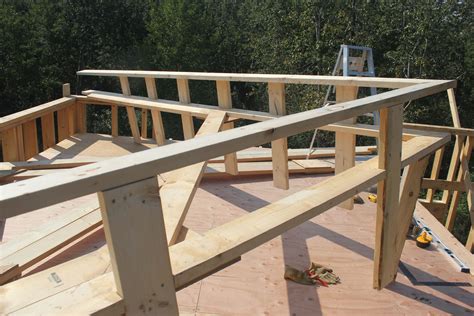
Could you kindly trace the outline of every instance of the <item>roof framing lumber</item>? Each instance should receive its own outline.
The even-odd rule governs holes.
[[[219,110],[225,111],[231,119],[232,118],[245,119],[255,121],[263,121],[279,117],[277,116],[262,112],[239,109],[220,109],[216,106],[191,103],[185,103],[174,101],[158,99],[154,100],[145,97],[133,96],[124,96],[119,94],[107,92],[91,90],[88,90],[83,92],[87,97],[88,100],[105,102],[117,104],[125,106],[130,106],[153,110],[178,114],[188,114],[203,119],[212,111]]]
[[[412,79],[407,79],[372,77],[357,77],[325,76],[303,75],[271,74],[247,74],[225,73],[193,72],[154,71],[126,70],[94,70],[82,70],[77,72],[78,75],[95,76],[109,76],[118,77],[122,76],[143,78],[147,77],[165,79],[213,80],[219,80],[239,82],[270,82],[292,84],[338,85],[368,87],[391,88],[400,88],[428,82],[434,82],[438,80]]]
[[[161,175],[166,181],[160,188],[160,194],[162,198],[162,207],[165,220],[165,224],[167,239],[169,245],[176,243],[182,227],[185,218],[207,165],[207,161],[206,161],[177,169]],[[210,134],[218,132],[225,120],[226,116],[225,112],[219,111],[214,111],[209,114],[196,135],[197,138]]]
[[[101,162],[64,171],[59,178],[53,175],[48,175],[16,183],[8,184],[1,187],[2,193],[0,197],[0,217],[6,218],[24,213],[31,210],[120,185],[148,178],[150,174],[159,174],[246,148],[254,146],[316,128],[366,113],[372,112],[411,100],[434,94],[455,86],[455,81],[435,81],[399,89],[353,101],[345,102],[330,107],[316,109],[242,127],[203,137],[191,139],[184,143],[177,143]]]

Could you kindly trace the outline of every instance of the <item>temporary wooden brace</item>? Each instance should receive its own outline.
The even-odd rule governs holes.
[[[200,104],[186,104],[181,102],[159,99],[155,101],[148,98],[133,96],[124,96],[120,94],[93,90],[87,90],[82,92],[87,96],[86,100],[90,103],[99,102],[103,102],[115,104],[132,106],[138,108],[144,108],[183,115],[189,115],[203,119],[212,111],[216,111],[216,106]],[[233,108],[224,110],[230,118],[251,120],[256,121],[263,121],[277,118],[278,116],[262,112],[239,109]]]
[[[459,182],[464,182],[465,187],[468,194],[468,207],[470,208],[472,205],[469,193],[472,189],[470,186],[470,177],[468,163],[470,159],[472,151],[473,145],[473,141],[472,137],[467,137],[465,142],[462,146],[461,155],[457,156],[460,162],[460,165],[456,179]],[[453,228],[457,212],[457,208],[461,192],[457,191],[454,191],[450,203],[448,213],[446,220],[445,227],[451,232]]]
[[[165,145],[165,135],[162,118],[160,110],[155,109],[151,111],[153,126],[153,131],[154,137],[158,145]],[[156,83],[154,78],[145,78],[146,85],[148,97],[151,99],[158,99],[158,96],[156,87]]]
[[[394,242],[400,228],[395,223],[399,222],[399,203],[401,155],[403,109],[401,105],[380,110],[380,130],[378,162],[380,169],[386,170],[386,178],[378,183],[377,192],[376,242],[374,256],[374,288],[381,289],[393,281],[396,275],[392,268],[395,261],[398,263]]]
[[[137,143],[141,143],[140,132],[138,126],[137,119],[134,107],[130,106],[127,106],[126,108],[130,126],[131,131],[135,142]],[[129,82],[127,77],[120,77],[120,81],[122,92],[123,95],[127,96],[131,95],[130,87]]]
[[[430,158],[426,157],[421,160],[414,163],[405,168],[403,174],[400,189],[399,208],[393,216],[393,218],[397,220],[389,224],[395,228],[395,234],[389,237],[394,238],[386,242],[392,246],[387,249],[393,257],[388,257],[387,268],[385,272],[388,276],[396,276],[401,255],[406,239],[406,233],[409,229],[420,191],[420,184],[429,160]]]
[[[271,142],[272,152],[273,178],[273,185],[278,188],[287,190],[289,187],[288,160],[288,153],[287,138],[281,138]],[[282,83],[275,83],[271,82],[268,84],[269,106],[269,112],[272,114],[281,116],[286,115],[285,92],[285,85]]]
[[[160,193],[163,202],[162,207],[165,220],[166,233],[168,242],[171,245],[176,242],[180,233],[185,218],[200,182],[207,164],[205,161],[169,172],[163,175],[165,182],[160,189]],[[195,137],[201,137],[213,133],[217,133],[224,122],[226,117],[224,112],[216,111],[210,114],[201,127]]]
[[[431,172],[430,179],[434,180],[438,178],[441,167],[442,160],[445,148],[443,147],[436,151],[433,162],[433,164]],[[431,188],[427,190],[426,199],[430,204],[433,200],[434,194],[435,191]]]
[[[336,174],[353,167],[355,163],[355,154],[356,138],[355,134],[352,134],[336,131],[335,142],[336,157],[335,170]],[[358,91],[358,87],[344,86],[336,86],[336,102],[339,103],[357,99]],[[354,202],[352,198],[351,198],[341,204],[340,206],[347,209],[353,209]],[[340,122],[342,123],[355,124],[357,118],[353,118]]]
[[[146,313],[169,315],[178,315],[178,309],[166,237],[165,228],[160,199],[158,193],[159,188],[156,177],[151,178],[99,193],[99,197],[105,232],[118,294],[124,299],[124,311],[131,315]]]
[[[219,107],[225,109],[232,109],[232,101],[231,90],[229,81],[216,81],[217,92],[218,102]],[[225,155],[224,159],[225,167],[226,172],[232,175],[237,175],[238,171],[237,158],[236,153],[232,153]],[[226,130],[234,128],[234,124],[232,121],[228,123],[224,124],[222,130]]]
[[[189,83],[187,79],[177,79],[177,86],[179,98],[180,103],[189,104],[191,103],[190,91],[189,88]],[[186,140],[194,137],[195,134],[194,129],[194,125],[192,116],[188,114],[181,114],[182,124],[184,139]]]
[[[450,108],[452,118],[454,127],[459,128],[461,127],[459,116],[458,112],[457,107],[454,90],[453,88],[447,90],[448,97]]]

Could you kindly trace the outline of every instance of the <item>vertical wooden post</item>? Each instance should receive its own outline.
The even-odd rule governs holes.
[[[58,142],[59,142],[65,139],[69,136],[69,125],[68,112],[68,108],[64,108],[57,111],[57,115],[58,135]]]
[[[286,190],[289,189],[288,155],[287,138],[283,138],[271,142],[272,152],[273,179],[273,183],[275,187]],[[268,82],[269,106],[269,113],[282,116],[286,114],[285,95],[285,87],[284,83],[278,83]]]
[[[2,147],[3,161],[20,161],[20,158],[18,146],[18,140],[17,129],[18,128],[14,127],[3,131],[1,136],[2,142]]]
[[[218,99],[218,103],[219,107],[224,109],[228,109],[232,108],[232,101],[230,85],[230,81],[216,81],[217,93]],[[224,156],[225,170],[228,174],[237,175],[238,173],[238,166],[236,153],[231,153]],[[222,130],[228,130],[234,128],[234,122],[230,122],[223,125]]]
[[[23,134],[25,153],[25,160],[26,160],[38,154],[38,147],[37,132],[36,119],[27,122],[22,125],[23,130]]]
[[[16,128],[17,142],[17,146],[18,150],[19,160],[22,161],[26,160],[25,153],[24,138],[23,134],[23,130],[22,125],[19,125],[14,128]]]
[[[53,112],[45,114],[41,118],[42,136],[43,150],[45,150],[53,146],[56,144],[55,128],[54,123],[54,114]]]
[[[459,116],[457,109],[457,107],[454,90],[453,88],[447,90],[448,97],[450,108],[451,113],[454,127],[456,127],[460,128],[461,126]]]
[[[191,102],[190,94],[189,85],[188,79],[177,79],[177,84],[179,99],[180,102],[186,104],[190,104]],[[183,129],[184,139],[189,139],[194,137],[195,135],[193,120],[192,116],[189,114],[182,114],[181,116]]]
[[[151,178],[98,193],[105,233],[118,294],[123,297],[126,311],[131,315],[145,314],[166,315],[178,315],[178,309],[174,281],[171,268],[169,253],[160,198],[158,194],[158,183],[156,177]]]
[[[146,109],[142,109],[141,112],[141,137],[143,138],[147,138],[147,134],[148,110]]]
[[[86,133],[87,129],[86,120],[87,120],[86,109],[86,104],[82,104],[78,102],[76,102],[76,131],[79,133]]]
[[[116,105],[111,105],[111,136],[115,137],[119,135],[118,130],[118,106]]]
[[[154,137],[158,145],[165,145],[165,135],[162,118],[160,110],[151,110],[151,113],[153,125],[153,131]],[[146,85],[148,97],[152,99],[158,99],[155,78],[145,78]]]
[[[386,170],[386,176],[384,180],[379,182],[377,188],[377,197],[376,238],[374,257],[374,288],[381,289],[394,280],[395,275],[391,268],[395,259],[394,251],[395,247],[395,237],[400,229],[397,225],[397,220],[399,216],[400,168],[401,170],[401,152],[403,112],[402,105],[387,108],[380,111],[380,128],[378,161],[380,169]]]
[[[341,132],[336,132],[335,143],[335,175],[355,166],[355,156],[356,136],[353,134]],[[336,101],[337,103],[349,101],[357,99],[358,91],[358,87],[348,86],[336,86]],[[348,209],[353,209],[354,202],[352,197],[340,204],[340,207]],[[342,122],[351,123],[356,123],[356,118],[351,118]]]
[[[438,179],[439,174],[444,153],[445,147],[442,147],[436,151],[433,162],[433,164],[431,172],[430,179],[434,179],[432,180]],[[435,190],[431,189],[427,190],[426,200],[430,203],[433,201],[433,198]]]
[[[140,132],[138,126],[137,119],[134,107],[132,106],[126,106],[127,114],[133,138],[136,143],[141,143]],[[130,96],[131,92],[128,77],[119,77],[122,91],[122,94],[126,96]]]

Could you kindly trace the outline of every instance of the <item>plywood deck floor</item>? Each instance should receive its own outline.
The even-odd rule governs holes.
[[[241,261],[178,292],[180,312],[201,315],[315,315],[325,314],[380,315],[473,314],[474,299],[471,275],[456,272],[448,260],[439,252],[431,249],[425,250],[417,248],[412,241],[407,241],[402,256],[402,263],[405,274],[400,269],[396,282],[380,292],[372,289],[372,278],[375,218],[375,204],[368,202],[364,193],[365,205],[356,205],[354,210],[350,211],[336,207],[244,255]],[[223,180],[209,179],[202,182],[184,224],[200,233],[266,205],[302,188],[320,182],[323,176],[296,175],[291,177],[289,192],[273,188],[271,177],[261,176],[252,178]],[[286,264],[302,269],[308,266],[311,260],[332,267],[340,277],[343,283],[328,288],[294,284],[283,279],[284,268]],[[9,219],[6,223],[4,241],[17,237],[42,223],[95,196],[91,195]],[[105,245],[103,233],[99,231],[43,263],[36,271],[73,258]]]

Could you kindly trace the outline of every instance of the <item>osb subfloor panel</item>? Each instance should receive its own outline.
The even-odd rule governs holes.
[[[380,315],[472,314],[474,299],[471,275],[456,272],[450,262],[440,253],[432,249],[425,250],[417,248],[412,241],[407,241],[402,256],[402,263],[409,272],[408,276],[400,271],[396,281],[386,289],[378,291],[372,289],[372,279],[375,218],[375,204],[366,201],[367,194],[361,194],[366,202],[350,211],[336,207],[278,237],[242,256],[241,261],[177,293],[181,312],[202,315],[313,315],[327,314]],[[198,232],[203,232],[266,205],[300,189],[318,182],[325,177],[301,175],[291,177],[289,192],[273,188],[270,176],[228,180],[206,180],[201,184],[184,224]],[[285,281],[283,275],[285,264],[302,269],[308,266],[312,260],[331,267],[342,280],[341,284],[328,287],[305,286]],[[31,213],[7,220],[4,239],[11,239],[53,217],[60,212],[66,212],[71,205],[83,202],[87,197]],[[104,245],[103,233],[99,231],[43,264],[41,269],[72,258]]]

